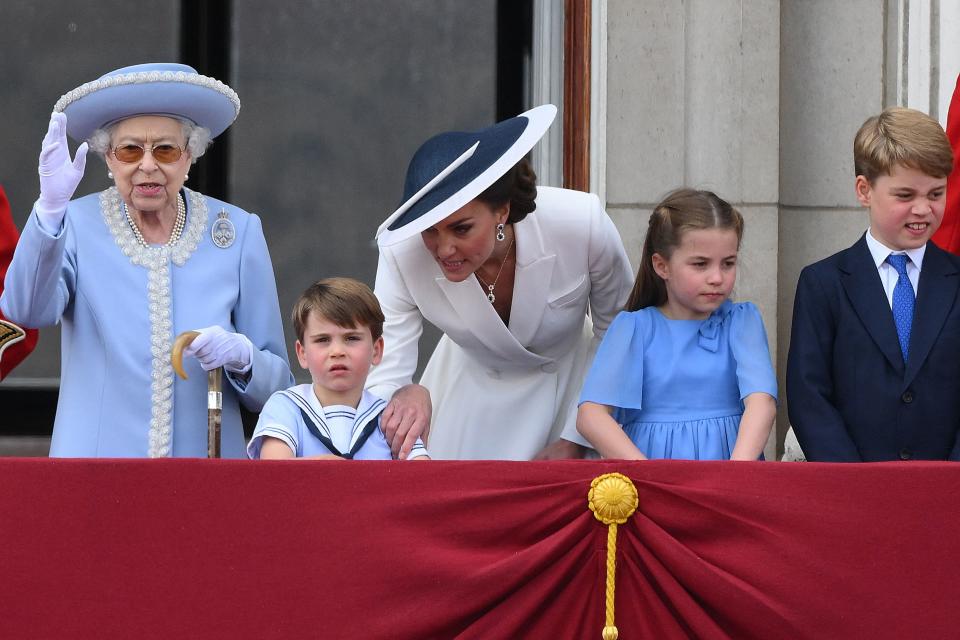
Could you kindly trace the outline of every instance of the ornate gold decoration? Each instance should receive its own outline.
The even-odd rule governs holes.
[[[0,357],[6,348],[26,338],[26,331],[17,325],[0,317]]]
[[[26,335],[24,330],[14,323],[1,319],[0,320],[0,346],[7,346],[7,344],[12,343],[21,339]]]
[[[618,634],[614,614],[616,541],[618,524],[624,524],[637,509],[639,503],[637,489],[630,479],[619,473],[610,473],[598,476],[592,481],[588,495],[588,505],[597,520],[608,526],[606,574],[606,624],[602,632],[602,640],[617,640]]]

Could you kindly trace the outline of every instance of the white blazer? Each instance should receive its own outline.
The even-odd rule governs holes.
[[[381,249],[375,291],[386,315],[384,360],[371,373],[367,385],[374,394],[388,399],[398,387],[410,383],[417,367],[418,345],[424,318],[444,332],[420,382],[430,389],[434,410],[428,445],[434,458],[528,459],[558,437],[584,443],[575,430],[576,403],[584,376],[599,340],[628,297],[633,275],[619,234],[594,194],[538,186],[537,209],[514,227],[517,264],[509,326],[504,325],[474,277],[458,283],[447,280],[419,236]]]

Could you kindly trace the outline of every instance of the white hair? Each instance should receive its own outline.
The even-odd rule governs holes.
[[[186,148],[191,157],[191,163],[195,163],[206,151],[212,143],[212,138],[210,130],[177,116],[167,116],[181,123],[183,137],[186,141]],[[90,149],[102,157],[111,151],[112,137],[115,129],[119,123],[119,121],[103,127],[96,129],[87,140]]]

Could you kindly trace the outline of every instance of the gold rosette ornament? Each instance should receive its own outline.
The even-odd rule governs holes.
[[[592,481],[588,495],[588,505],[597,520],[608,526],[607,548],[606,603],[606,624],[602,632],[602,640],[618,640],[618,630],[614,623],[615,569],[617,525],[625,523],[638,507],[638,494],[635,486],[630,479],[619,473],[611,473],[598,476]]]

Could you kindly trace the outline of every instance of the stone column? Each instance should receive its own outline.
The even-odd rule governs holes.
[[[781,442],[789,425],[784,380],[796,283],[802,267],[852,245],[868,227],[868,214],[854,198],[853,137],[863,121],[884,108],[884,24],[886,4],[883,0],[852,0],[845,2],[782,2],[780,167],[781,165],[780,248],[778,280],[779,320],[778,343],[779,381],[783,396],[777,418]]]

